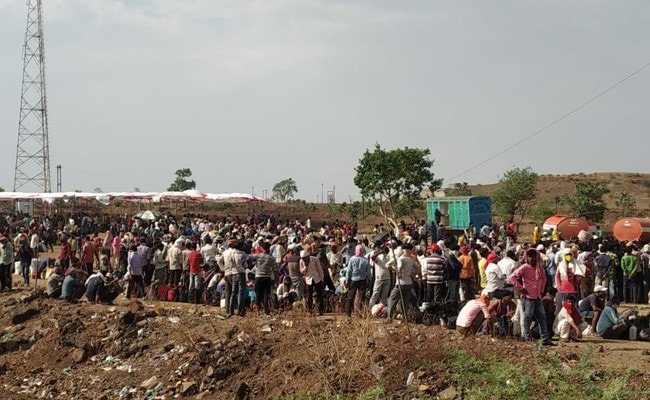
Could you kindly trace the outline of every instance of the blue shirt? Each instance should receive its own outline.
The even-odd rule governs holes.
[[[624,322],[623,318],[619,316],[617,311],[608,304],[603,310],[599,318],[596,329],[598,334],[602,335],[606,330],[614,325],[619,324]]]
[[[367,280],[370,275],[370,262],[365,257],[353,256],[349,259],[347,270],[348,268],[347,277],[350,281],[360,281]]]

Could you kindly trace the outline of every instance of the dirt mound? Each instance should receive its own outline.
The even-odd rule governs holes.
[[[374,398],[425,398],[437,396],[474,398],[472,386],[466,380],[465,373],[477,380],[493,377],[483,385],[504,385],[504,396],[538,387],[523,378],[522,358],[533,365],[542,385],[556,385],[559,393],[565,393],[561,381],[552,381],[553,369],[567,370],[561,378],[579,386],[587,379],[604,383],[621,378],[626,386],[620,390],[648,387],[647,369],[650,346],[640,342],[621,342],[620,351],[610,352],[615,344],[601,341],[608,351],[598,352],[585,343],[567,345],[548,352],[515,340],[499,340],[488,337],[466,338],[439,326],[387,324],[382,320],[333,314],[308,318],[303,312],[294,310],[268,318],[250,313],[245,317],[225,318],[219,308],[178,303],[136,302],[118,300],[115,306],[102,306],[85,303],[71,304],[15,290],[0,295],[2,336],[0,342],[0,399],[169,399],[178,397],[204,399],[309,398],[335,396]],[[599,368],[606,361],[617,360],[635,372],[622,368],[620,376]]]

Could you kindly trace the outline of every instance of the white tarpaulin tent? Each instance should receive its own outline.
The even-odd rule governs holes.
[[[114,192],[102,193],[80,192],[35,193],[19,192],[0,192],[0,200],[23,201],[30,201],[40,200],[47,203],[52,203],[56,200],[71,200],[75,199],[82,200],[96,200],[106,205],[113,200],[146,201],[158,202],[172,200],[180,200],[218,202],[263,202],[267,200],[249,194],[235,193],[220,194],[204,193],[197,190],[189,190],[182,192]]]

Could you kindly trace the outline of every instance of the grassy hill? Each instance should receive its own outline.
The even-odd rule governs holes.
[[[619,172],[605,172],[588,174],[581,173],[566,175],[540,175],[537,187],[536,203],[545,202],[557,208],[558,214],[569,214],[570,212],[566,206],[556,202],[556,198],[560,197],[564,194],[571,196],[575,194],[575,186],[576,182],[587,180],[594,180],[605,183],[610,192],[604,196],[608,211],[602,224],[604,229],[608,230],[612,223],[622,216],[650,216],[650,174]],[[470,186],[473,195],[489,195],[499,188],[498,182],[493,184],[475,185]],[[624,211],[616,204],[625,191],[635,203],[634,210],[624,215]]]

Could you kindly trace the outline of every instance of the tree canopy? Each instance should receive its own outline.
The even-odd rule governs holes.
[[[571,197],[567,195],[564,196],[564,202],[569,205],[572,213],[576,216],[595,222],[601,222],[604,218],[607,207],[602,197],[610,191],[605,183],[594,180],[582,180],[575,183],[575,195]]]
[[[395,225],[395,219],[400,216],[411,214],[413,210],[423,205],[420,196],[422,190],[426,188],[432,191],[439,189],[442,183],[441,179],[435,179],[432,170],[433,160],[429,159],[430,149],[409,148],[409,147],[387,150],[376,144],[373,151],[366,149],[355,170],[354,184],[360,189],[362,197],[378,200],[380,212],[390,224]]]
[[[492,193],[492,201],[498,215],[508,221],[514,220],[515,216],[519,216],[519,221],[521,221],[531,205],[532,200],[535,198],[538,176],[531,167],[521,168],[517,167],[507,171],[499,181],[500,184],[498,189]]]
[[[471,196],[472,194],[471,188],[470,188],[468,183],[467,182],[463,182],[463,183],[455,187],[450,187],[446,189],[445,190],[445,196]]]
[[[292,199],[295,194],[298,191],[296,183],[292,178],[288,178],[281,181],[275,184],[272,189],[272,198],[277,201],[281,202],[285,202],[289,199]]]
[[[176,178],[167,190],[170,191],[183,191],[197,188],[194,180],[189,180],[186,178],[190,178],[192,174],[191,170],[188,168],[177,169],[175,173]]]

